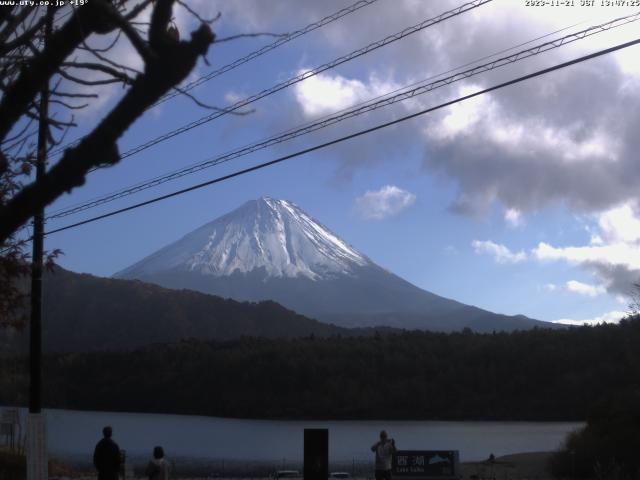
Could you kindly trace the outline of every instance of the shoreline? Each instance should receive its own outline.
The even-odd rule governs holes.
[[[502,423],[515,424],[533,424],[537,423],[554,424],[585,424],[587,419],[503,418],[475,418],[467,419],[454,417],[450,418],[392,417],[383,417],[379,418],[371,417],[315,417],[311,416],[289,417],[250,417],[220,416],[195,413],[185,413],[158,411],[112,410],[104,410],[87,408],[57,407],[44,406],[43,412],[60,413],[115,414],[153,417],[164,416],[225,420],[224,421],[270,423],[276,422],[287,423],[298,423],[302,422],[313,423],[333,423],[366,422],[388,423],[393,422],[421,422],[433,424],[459,423],[480,424]],[[8,405],[0,404],[0,410],[7,409],[17,409],[24,412],[28,411],[28,405]]]
[[[489,479],[493,480],[524,479],[534,479],[545,480],[554,478],[548,470],[548,464],[551,457],[555,452],[551,451],[546,452],[525,452],[510,454],[498,457],[492,462],[487,460],[479,462],[461,462],[461,469],[464,479],[476,480]]]
[[[554,452],[523,452],[497,457],[493,460],[461,462],[460,467],[461,480],[552,480],[553,478],[547,467],[550,458]],[[194,461],[196,459],[175,459],[171,479],[198,480],[267,479],[274,471],[282,469],[282,465],[264,462],[248,462],[243,465],[237,462]],[[60,480],[95,480],[96,476],[90,464],[68,464],[64,461],[56,463],[58,468],[50,473],[50,478]],[[369,465],[360,464],[355,472],[346,465],[335,463],[330,465],[330,471],[348,471],[352,480],[373,480],[373,462]],[[137,458],[127,469],[127,480],[144,480],[144,462]],[[302,471],[302,464],[290,463],[284,468]]]
[[[554,452],[541,452],[524,452],[500,456],[491,460],[460,462],[460,480],[554,480],[548,469],[549,461]],[[243,463],[235,461],[212,461],[182,458],[172,459],[172,479],[197,480],[270,479],[275,471],[284,469],[297,470],[301,473],[295,480],[302,480],[303,463],[292,462],[286,465],[257,461]],[[96,480],[96,474],[90,462],[75,462],[70,459],[50,457],[49,479],[54,480]],[[329,472],[336,471],[347,472],[352,480],[373,480],[373,459],[369,462],[349,465],[338,462],[331,463]],[[126,466],[126,480],[145,480],[144,470],[148,459],[136,458]]]

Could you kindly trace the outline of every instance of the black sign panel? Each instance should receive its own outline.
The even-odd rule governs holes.
[[[400,477],[409,477],[413,479],[422,478],[452,478],[458,476],[458,451],[436,451],[398,450],[393,457],[393,475]]]
[[[328,429],[304,429],[304,480],[327,480],[329,472],[328,465]]]

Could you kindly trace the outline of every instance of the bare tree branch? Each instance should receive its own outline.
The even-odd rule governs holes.
[[[22,254],[23,234],[20,229],[35,212],[63,194],[84,183],[87,173],[100,166],[111,165],[120,161],[117,142],[123,134],[143,113],[169,90],[183,81],[194,67],[200,56],[204,57],[215,38],[205,20],[187,7],[190,12],[205,23],[193,33],[190,40],[180,42],[174,25],[169,28],[174,0],[136,0],[127,4],[126,0],[92,0],[78,9],[72,5],[68,13],[57,15],[55,8],[48,7],[45,14],[36,8],[0,8],[0,182],[0,325],[16,319],[22,310],[20,291],[12,289],[29,259]],[[45,119],[46,151],[60,144],[75,123],[72,111],[88,106],[85,100],[99,97],[96,93],[82,93],[60,86],[65,82],[90,86],[121,83],[129,87],[104,118],[72,147],[65,147],[61,158],[42,177],[30,184],[36,148],[29,125],[41,116],[36,100],[44,85],[52,81],[49,103],[62,107]],[[121,38],[123,32],[143,60],[144,68],[137,69],[119,63],[118,59],[108,53]],[[39,32],[42,24],[55,16],[57,30],[46,38]],[[153,3],[151,23],[136,21],[139,15]],[[71,60],[74,51],[86,52],[92,57]],[[186,95],[201,107],[217,110],[222,109],[204,104],[191,95]],[[97,78],[85,78],[88,71],[98,72]],[[106,35],[94,42],[93,34]],[[137,4],[127,11],[131,3]]]
[[[118,68],[124,70],[129,71],[136,74],[141,74],[142,72],[138,70],[128,66],[120,64],[112,60],[98,52],[92,49],[88,48],[87,49],[90,53],[98,59],[108,64],[113,66],[114,68]],[[86,43],[82,45],[86,45]]]
[[[7,8],[1,9],[0,10],[0,25],[12,16],[12,12],[14,7],[8,6]]]
[[[21,34],[16,38],[10,42],[5,43],[0,46],[0,56],[30,41],[33,37],[34,33],[41,29],[46,21],[46,15],[43,15],[39,21],[34,25]]]
[[[51,92],[51,96],[54,96],[70,98],[98,98],[97,94],[72,93],[68,92],[62,92],[55,90]]]
[[[26,123],[24,127],[16,135],[7,138],[1,142],[0,141],[0,145],[4,145],[5,143],[12,142],[17,139],[21,137],[33,123],[33,119],[29,119]]]
[[[131,84],[134,80],[126,74],[106,65],[98,63],[90,62],[73,62],[63,62],[61,67],[66,67],[89,70],[98,71],[105,73],[121,81],[126,84]]]
[[[211,25],[217,21],[221,18],[221,12],[218,12],[216,16],[209,20],[205,19],[199,14],[190,7],[186,3],[181,0],[177,0],[177,3],[186,10],[194,17],[199,21],[204,24]]]
[[[145,62],[151,61],[154,54],[153,52],[138,33],[127,20],[120,13],[111,3],[101,2],[98,4],[106,17],[113,21],[125,34],[131,43],[138,52]]]
[[[127,21],[131,21],[132,19],[136,17],[145,9],[155,0],[145,0],[139,4],[130,11],[132,12],[128,12],[124,17]]]
[[[49,147],[48,148],[48,152],[52,150],[55,147],[61,144],[65,139],[68,133],[71,129],[70,127],[63,130],[61,136],[60,134],[60,138],[56,139],[54,138]],[[73,115],[72,117],[72,122],[73,120]]]
[[[59,130],[70,127],[76,127],[77,125],[73,120],[69,121],[68,122],[60,120],[56,120],[55,118],[49,117],[46,121],[47,125],[51,126]]]
[[[131,87],[119,102],[91,133],[86,136],[77,146],[67,149],[58,163],[51,168],[39,182],[30,184],[22,189],[0,210],[0,242],[4,241],[18,228],[28,220],[31,212],[51,202],[63,193],[83,184],[88,171],[95,167],[117,163],[120,159],[116,142],[129,127],[151,105],[170,89],[181,82],[195,66],[198,58],[206,53],[215,36],[207,25],[201,25],[199,29],[192,33],[190,41],[176,42],[166,35],[166,28],[171,16],[172,0],[158,0],[152,15],[152,23],[149,34],[150,45],[154,52],[154,59],[146,64],[144,73],[138,76]]]
[[[184,95],[193,101],[197,105],[203,108],[215,111],[226,111],[227,109],[220,107],[210,105],[204,103],[191,94],[187,91],[178,86],[174,86],[173,89]],[[229,111],[228,113],[232,115],[243,116],[255,113],[255,109],[251,109],[244,111]]]
[[[70,81],[81,85],[90,86],[106,85],[109,84],[120,83],[123,81],[117,78],[94,80],[89,80],[81,79],[63,70],[57,71],[61,76]]]
[[[37,134],[37,130],[30,133],[26,136],[18,140],[14,143],[7,146],[3,148],[5,152],[9,152],[17,148],[18,150],[12,153],[12,157],[16,157],[20,155],[20,153],[26,144],[29,140],[31,138]],[[0,160],[0,175],[5,173],[5,170],[3,170],[4,163]]]
[[[149,43],[152,49],[157,51],[161,51],[169,44],[175,43],[175,41],[167,35],[167,29],[172,16],[172,12],[173,0],[169,1],[159,1],[153,11],[148,35]]]
[[[54,99],[50,99],[50,103],[60,105],[70,110],[78,110],[83,109],[89,106],[89,103],[82,104],[78,105],[73,105],[63,101]]]
[[[52,35],[50,40],[45,48],[31,59],[15,81],[11,84],[0,102],[0,139],[3,139],[44,84],[59,67],[66,57],[93,32],[108,30],[100,14],[100,10],[93,6],[99,2],[97,0],[76,11],[72,19]],[[81,23],[89,28],[80,28]]]
[[[104,53],[110,51],[117,43],[121,37],[122,33],[122,30],[118,30],[116,35],[114,37],[113,41],[105,47],[101,48],[94,47],[90,47],[85,44],[87,43],[83,41],[81,45],[77,47],[80,50],[87,50],[93,52],[97,52]]]
[[[29,15],[33,13],[33,10],[26,8],[22,8],[18,15],[12,16],[5,27],[0,32],[0,43],[5,43],[8,39],[19,27],[28,17]]]

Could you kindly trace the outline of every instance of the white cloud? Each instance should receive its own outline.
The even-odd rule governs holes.
[[[581,282],[575,280],[571,280],[566,283],[566,288],[568,291],[582,295],[593,297],[600,295],[606,292],[606,288],[601,285],[592,285]]]
[[[483,120],[492,105],[488,96],[484,95],[475,97],[460,103],[456,103],[449,107],[441,120],[425,132],[429,136],[437,139],[441,141],[451,141],[460,136],[465,136],[468,132],[472,132],[474,127]],[[474,85],[462,86],[458,87],[458,96],[466,96],[482,89],[480,86]]]
[[[598,223],[602,233],[601,235],[602,241],[609,243],[638,243],[640,240],[640,218],[637,217],[631,205],[627,203],[615,208],[609,210],[599,215]]]
[[[505,221],[513,228],[520,227],[524,225],[524,221],[521,214],[519,210],[512,208],[510,208],[505,211],[504,216]]]
[[[532,253],[537,260],[548,261],[561,261],[584,268],[596,276],[601,284],[595,290],[579,286],[577,282],[571,285],[567,284],[567,288],[571,291],[593,296],[607,291],[617,296],[628,295],[633,283],[638,281],[640,277],[640,220],[632,204],[627,203],[594,215],[595,225],[587,230],[598,229],[591,236],[589,243],[581,246],[574,246],[556,247],[544,242],[539,243]]]
[[[241,94],[237,92],[233,91],[228,91],[225,95],[224,97],[226,102],[230,105],[234,104],[247,97],[247,95]]]
[[[364,194],[356,199],[356,209],[363,218],[370,219],[382,219],[399,214],[402,211],[414,204],[416,199],[415,195],[394,185],[387,185],[376,191],[368,191]]]
[[[621,190],[620,186],[628,183],[628,176],[637,174],[631,171],[631,157],[624,139],[624,132],[590,117],[589,122],[576,118],[564,118],[557,108],[549,105],[556,100],[539,98],[540,105],[527,105],[530,100],[495,94],[487,94],[457,104],[425,118],[422,131],[427,142],[425,164],[428,168],[443,172],[457,181],[460,188],[455,210],[461,213],[487,213],[492,203],[498,201],[509,210],[520,212],[533,211],[568,200],[569,206],[590,210],[609,206],[614,198],[628,198],[636,193],[628,186]],[[459,86],[457,95],[462,96],[479,88],[479,86]],[[542,92],[527,93],[529,86],[520,87],[523,95],[542,97]],[[546,110],[542,111],[541,105],[546,105]],[[557,127],[555,122],[565,122]]]
[[[640,270],[640,250],[630,245],[621,243],[605,245],[586,246],[576,247],[554,247],[544,242],[540,242],[538,246],[532,251],[539,260],[563,260],[573,264],[605,264],[610,266],[621,265],[636,270]]]
[[[571,125],[564,129],[551,127],[539,117],[530,118],[524,115],[514,118],[508,107],[488,93],[450,106],[439,115],[435,115],[424,132],[429,140],[436,141],[443,145],[452,142],[476,142],[480,140],[486,143],[488,147],[507,155],[522,155],[535,166],[542,166],[551,161],[559,161],[569,167],[578,162],[599,161],[614,161],[618,159],[619,146],[609,129],[599,126],[577,136],[576,131],[581,125]],[[460,85],[455,96],[462,97],[482,89],[481,85]],[[553,154],[552,158],[535,158],[544,152]]]
[[[551,322],[554,323],[568,325],[581,325],[592,326],[604,323],[611,323],[615,324],[620,322],[619,321],[627,316],[627,313],[622,311],[612,311],[591,319],[580,320],[570,319],[561,319]]]
[[[548,283],[544,285],[543,288],[544,289],[550,292],[556,291],[558,287],[557,286],[556,284],[552,283]]]
[[[334,75],[322,73],[306,79],[294,86],[295,98],[306,117],[315,117],[325,114],[332,113],[389,92],[397,88],[395,84],[383,81],[374,75],[369,78],[366,84],[360,80],[347,78],[338,74]],[[298,70],[297,75],[303,74],[306,70]]]
[[[515,253],[510,251],[506,246],[488,240],[484,241],[473,240],[472,245],[476,254],[488,254],[493,256],[494,260],[500,264],[515,263],[519,263],[525,261],[527,258],[526,254],[522,251]]]
[[[635,156],[639,148],[640,104],[638,85],[638,46],[549,74],[545,77],[451,106],[376,135],[375,151],[363,140],[358,147],[367,149],[366,162],[352,152],[353,146],[346,142],[335,148],[344,166],[338,173],[352,173],[349,167],[374,164],[374,160],[390,161],[398,149],[423,147],[425,172],[447,176],[458,187],[457,212],[482,213],[494,201],[525,215],[549,206],[562,205],[581,213],[599,211],[638,196],[640,174]],[[546,41],[599,24],[629,11],[624,8],[577,7],[550,15],[546,8],[534,11],[513,0],[498,0],[389,46],[361,57],[349,67],[307,79],[293,87],[295,102],[290,113],[277,109],[277,115],[293,121],[294,114],[305,118],[337,110],[393,89],[380,87],[385,83],[374,78],[393,79],[394,87],[429,78],[504,49],[505,37],[517,45],[570,24],[580,25],[525,46]],[[306,39],[298,66],[314,66],[456,6],[454,1],[438,2],[399,0],[388,3],[378,2],[321,29]],[[612,29],[476,77],[410,100],[427,107],[553,64],[633,38],[637,22],[624,27]],[[257,0],[245,0],[239,4],[217,0],[199,0],[223,12],[220,26],[238,31],[292,31],[331,12],[326,2],[307,0],[284,0],[270,4]],[[405,103],[396,110],[383,109],[396,115],[401,108],[415,109]],[[318,51],[327,56],[312,62]],[[410,141],[397,137],[404,133]]]
[[[360,80],[347,79],[340,76],[333,76],[320,74],[297,84],[295,88],[295,96],[305,115],[311,117],[339,110],[355,104],[366,96],[367,92],[366,86]]]

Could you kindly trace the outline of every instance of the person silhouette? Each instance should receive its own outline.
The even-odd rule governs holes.
[[[375,454],[375,480],[391,480],[392,462],[392,456],[396,453],[395,440],[393,439],[389,439],[386,431],[382,430],[380,433],[380,440],[373,445],[371,449]]]
[[[118,446],[112,438],[113,432],[112,427],[106,425],[103,429],[103,437],[95,446],[93,458],[93,463],[98,473],[98,480],[118,480],[118,475],[121,461],[120,458],[120,450]]]
[[[169,480],[169,464],[164,456],[164,449],[160,446],[155,446],[153,452],[153,459],[149,463],[146,470],[146,474],[149,480]]]

